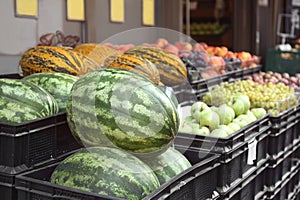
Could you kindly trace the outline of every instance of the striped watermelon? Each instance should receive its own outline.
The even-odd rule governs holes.
[[[151,169],[139,159],[131,154],[116,148],[106,147],[90,147],[92,148],[83,149],[68,157],[60,163],[52,173],[50,181],[55,184],[66,186],[104,195],[132,200],[137,200],[141,199],[149,194],[160,186],[158,179]]]
[[[133,153],[141,154],[165,151],[172,142],[178,130],[179,122],[179,117],[175,105],[161,89],[145,77],[133,72],[122,69],[114,69],[107,68],[92,72],[81,78],[74,84],[67,107],[67,119],[71,130],[75,137],[84,145],[88,146],[109,145],[113,145]]]
[[[54,97],[58,104],[60,112],[65,111],[66,107],[66,103],[68,100],[69,95],[72,87],[75,82],[78,78],[77,76],[70,75],[70,74],[55,72],[45,72],[43,73],[38,73],[32,74],[23,78],[25,80],[35,84],[41,87],[51,94]]]
[[[0,78],[0,122],[11,123],[20,123],[55,114],[58,112],[58,105],[53,96],[49,94],[46,90],[31,83],[20,79],[16,79]]]
[[[184,155],[174,148],[169,146],[168,150],[161,154],[156,156],[147,158],[143,157],[140,159],[144,162],[151,168],[158,178],[161,185],[162,184],[163,184],[170,180],[170,179],[174,177],[185,170],[191,167],[191,164]]]

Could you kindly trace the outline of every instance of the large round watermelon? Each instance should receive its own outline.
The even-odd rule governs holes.
[[[0,78],[0,122],[11,123],[20,123],[44,117],[58,113],[58,105],[56,101],[51,94],[49,94],[46,90],[31,83],[25,81],[21,79],[16,79]]]
[[[67,105],[67,117],[70,129],[75,136],[82,144],[87,146],[110,145],[116,146],[132,153],[143,154],[165,151],[173,141],[178,130],[179,124],[179,117],[175,105],[165,93],[160,88],[144,77],[136,73],[121,69],[109,69],[107,68],[96,71],[90,73],[76,81],[72,89],[69,101]]]
[[[92,148],[83,149],[68,157],[59,164],[53,172],[50,179],[52,183],[79,189],[99,194],[122,198],[132,200],[137,200],[142,199],[160,186],[158,179],[151,169],[139,159],[131,154],[116,148],[108,147],[90,147]]]
[[[25,80],[35,84],[41,87],[51,94],[54,97],[58,104],[60,112],[65,111],[66,107],[66,103],[68,100],[71,89],[73,85],[78,78],[79,77],[75,76],[65,73],[55,72],[45,72],[41,73],[38,73],[32,74],[23,78]]]
[[[192,166],[188,159],[181,153],[179,151],[172,147],[171,146],[168,150],[161,154],[153,157],[146,158],[144,157],[140,159],[147,164],[154,172],[158,178],[161,185],[165,183],[180,173],[189,168]]]

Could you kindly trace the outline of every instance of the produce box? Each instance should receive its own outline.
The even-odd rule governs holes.
[[[11,174],[16,174],[33,168],[46,162],[57,158],[69,152],[82,147],[75,139],[69,129],[66,117],[66,113],[60,113],[53,116],[46,117],[15,125],[0,123],[0,144],[1,152],[3,152],[0,157],[0,172]]]
[[[299,160],[294,160],[294,162],[293,166],[291,170],[285,177],[276,187],[272,188],[268,188],[266,194],[263,199],[266,200],[271,200],[292,199],[296,197],[298,192],[299,192],[300,174]],[[271,175],[267,176],[270,177],[270,176]]]
[[[268,141],[270,130],[269,115],[266,115],[224,138],[212,137],[214,136],[195,134],[191,133],[179,132],[176,137],[174,142],[175,146],[188,148],[217,154],[221,156],[221,165],[218,178],[218,190],[221,195],[225,193],[232,188],[233,188],[236,183],[241,181],[244,176],[257,168],[260,164],[265,162],[269,159],[268,150]]]
[[[286,150],[279,155],[282,155],[274,160],[272,159],[269,160],[269,164],[267,172],[269,178],[268,178],[266,186],[271,190],[278,187],[285,179],[291,171],[295,166],[293,165],[297,164],[297,168],[299,163],[294,160],[298,160],[297,155],[299,153],[300,149],[300,142],[297,143],[299,144],[297,144],[292,147],[289,148],[291,149]]]
[[[180,200],[203,199],[216,199],[220,195],[216,192],[217,180],[211,177],[217,177],[218,168],[220,167],[219,160],[219,155],[203,153],[196,151],[177,148],[177,150],[182,151],[191,163],[192,167],[177,175],[146,197],[143,199],[162,199],[175,200],[180,199]],[[53,184],[48,181],[53,171],[60,162],[55,162],[49,165],[29,171],[16,176],[16,188],[18,196],[18,199],[22,200],[39,199],[57,199],[58,197],[62,199],[91,199],[95,200],[97,199],[106,200],[111,199],[115,200],[120,199],[103,195],[96,195],[96,194]]]
[[[297,105],[292,107],[276,116],[270,116],[271,128],[271,132],[269,140],[269,153],[271,157],[271,159],[275,160],[276,158],[281,156],[280,154],[284,152],[284,150],[289,148],[294,145],[294,144],[299,138],[300,134],[299,129],[300,125],[299,116],[299,104]]]
[[[0,148],[2,153],[0,156],[0,173],[15,174],[28,170],[64,155],[65,154],[81,147],[81,146],[74,138],[68,126],[65,112],[60,112],[58,114],[41,118],[18,124],[0,123]],[[19,79],[23,78],[18,74],[14,73],[12,74],[1,74],[0,78],[10,78]]]
[[[266,60],[265,67],[265,71],[270,71],[282,73],[286,72],[290,74],[291,75],[293,75],[300,72],[300,51],[283,51],[272,48],[271,48],[267,50]]]
[[[242,199],[261,200],[264,196],[266,192],[265,185],[267,177],[266,174],[268,163],[264,163],[263,165],[257,168],[254,172],[243,179],[238,185],[228,192],[220,197],[220,199],[225,200],[229,200],[236,199],[240,200]]]

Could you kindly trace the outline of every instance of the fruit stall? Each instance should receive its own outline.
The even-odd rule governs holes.
[[[208,199],[212,200],[239,199],[300,199],[300,105],[298,101],[300,82],[299,74],[263,70],[260,56],[245,51],[233,52],[225,46],[212,46],[202,42],[171,41],[166,38],[159,37],[153,42],[145,42],[140,44],[80,43],[78,39],[73,37],[69,43],[52,43],[33,46],[24,51],[19,61],[20,73],[0,74],[0,102],[2,106],[0,121],[0,147],[5,153],[0,158],[0,192],[3,198],[8,200],[53,199],[169,199]]]
[[[290,46],[284,44],[276,45],[275,27],[265,28],[276,23],[275,17],[282,11],[294,10],[291,5],[295,4],[296,10],[300,7],[299,1],[198,0],[119,0],[99,1],[95,0],[39,1],[6,0],[7,6],[0,6],[0,12],[5,16],[0,22],[1,27],[6,27],[0,33],[1,38],[0,59],[0,200],[300,200],[300,38],[293,40]],[[285,20],[281,32],[285,38],[290,25],[294,28],[293,34],[300,34],[298,11],[293,12],[294,21]]]

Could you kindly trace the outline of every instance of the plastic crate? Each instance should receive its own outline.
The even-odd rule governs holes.
[[[1,199],[6,200],[17,200],[17,193],[14,187],[15,179],[15,175],[14,175],[3,173],[0,172],[0,189]]]
[[[272,71],[282,73],[286,72],[292,75],[293,75],[300,72],[300,51],[282,51],[271,48],[267,50],[265,69],[267,71]]]
[[[219,199],[226,200],[243,200],[241,199],[248,200],[261,200],[265,194],[266,192],[265,188],[266,176],[266,172],[268,164],[264,163],[263,165],[259,167],[251,174],[243,180],[234,188],[223,195],[221,195]]]
[[[299,110],[299,105],[296,105],[287,110],[276,117],[272,116],[269,117],[271,124],[271,129],[270,127],[271,132],[269,140],[269,153],[271,157],[271,159],[276,159],[276,158],[281,156],[280,153],[283,153],[285,149],[287,149],[294,145],[294,143],[298,138],[299,140],[299,123],[300,123],[298,114]]]
[[[292,196],[295,196],[295,194],[293,193],[297,192],[299,185],[300,177],[300,173],[299,160],[294,160],[295,163],[294,164],[290,172],[289,172],[284,180],[280,182],[280,184],[274,188],[268,189],[264,198],[266,200],[290,200]]]
[[[15,125],[0,123],[0,152],[2,152],[0,156],[0,172],[11,174],[16,174],[25,171],[49,161],[81,147],[79,143],[74,138],[68,126],[66,118],[66,113],[60,113],[53,116],[46,117]]]
[[[175,200],[210,199],[214,199],[220,195],[216,192],[217,180],[211,177],[217,177],[218,166],[220,166],[219,162],[219,155],[203,153],[196,151],[177,148],[180,151],[184,153],[184,154],[192,164],[192,167],[179,174],[143,199],[161,199]],[[19,200],[44,199],[42,200],[65,199],[106,200],[111,199],[116,200],[120,198],[117,198],[96,194],[53,184],[48,181],[53,171],[60,162],[57,162],[50,165],[37,169],[26,172],[16,176],[16,188]]]
[[[17,174],[33,168],[40,165],[81,147],[81,146],[75,139],[69,129],[65,112],[60,112],[58,114],[41,118],[18,124],[0,123],[0,173]],[[9,78],[19,79],[23,78],[19,74],[13,73],[11,74],[1,74],[0,78]]]
[[[220,161],[221,165],[218,177],[218,190],[220,194],[226,193],[229,190],[245,176],[257,167],[261,162],[265,162],[269,158],[268,151],[268,140],[270,132],[269,130],[270,126],[268,114],[225,138],[219,138],[188,133],[178,133],[174,141],[175,146],[184,147],[201,151],[209,152],[221,155],[221,159]],[[249,161],[252,156],[253,148],[256,155],[253,163]],[[252,146],[256,142],[256,146]]]
[[[300,143],[298,143],[298,144],[283,152],[280,157],[274,160],[270,159],[269,162],[269,166],[267,171],[268,175],[268,178],[266,186],[269,190],[273,190],[279,186],[282,182],[289,174],[294,166],[295,161],[293,160],[297,159],[295,154],[300,151]],[[297,167],[300,167],[298,163],[296,161]]]

